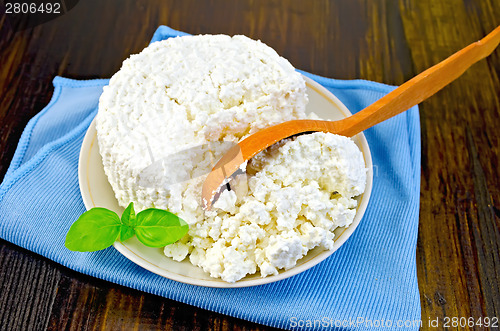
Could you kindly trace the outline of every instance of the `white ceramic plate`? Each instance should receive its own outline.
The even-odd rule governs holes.
[[[293,276],[310,268],[327,258],[349,238],[360,222],[367,207],[372,187],[372,162],[369,148],[364,134],[359,134],[353,138],[363,153],[366,165],[368,169],[367,182],[365,193],[358,198],[358,207],[354,221],[348,228],[339,228],[335,230],[335,242],[333,250],[327,251],[317,248],[310,251],[306,256],[299,260],[294,268],[287,270],[282,270],[278,275],[262,278],[259,274],[249,275],[235,283],[229,283],[211,277],[200,268],[192,265],[187,259],[181,262],[177,262],[163,254],[163,249],[147,247],[143,245],[134,237],[124,242],[115,242],[114,246],[119,252],[132,261],[150,271],[173,280],[194,285],[225,288],[254,286],[273,282]],[[103,169],[102,160],[98,149],[95,123],[95,119],[91,124],[84,138],[80,154],[79,165],[79,183],[82,196],[86,208],[103,207],[110,209],[121,215],[123,208],[119,206]],[[337,120],[351,115],[347,108],[331,93],[319,84],[305,76],[309,101],[307,108],[308,112],[314,111],[319,117],[332,120]]]

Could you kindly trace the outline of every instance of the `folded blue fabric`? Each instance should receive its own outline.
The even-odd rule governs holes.
[[[78,253],[67,250],[64,246],[65,235],[70,226],[85,210],[79,191],[77,169],[80,148],[85,133],[97,111],[98,99],[107,80],[79,81],[56,77],[53,82],[55,88],[51,103],[29,122],[23,133],[11,164],[0,188],[0,237],[15,244],[44,256],[74,270],[119,284],[239,318],[271,326],[292,329],[311,326],[315,329],[369,330],[378,327],[418,330],[420,317],[420,304],[416,273],[416,245],[418,224],[420,173],[420,135],[418,109],[414,108],[370,129],[365,132],[372,153],[374,168],[374,184],[370,202],[364,218],[353,235],[341,248],[325,261],[303,273],[279,282],[250,288],[228,289],[207,288],[188,285],[166,279],[145,270],[126,259],[113,248],[91,253]],[[330,90],[354,113],[391,91],[394,87],[362,80],[344,81],[329,79],[302,72]],[[162,25],[155,33],[152,42],[184,34]]]

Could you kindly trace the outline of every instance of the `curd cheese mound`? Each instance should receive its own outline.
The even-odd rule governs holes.
[[[121,68],[111,79],[100,98],[96,124],[98,143],[105,172],[120,205],[125,207],[133,200],[137,211],[152,207],[166,209],[176,214],[189,224],[189,233],[177,243],[165,247],[164,253],[178,262],[189,256],[190,262],[214,276],[231,283],[258,271],[263,276],[277,274],[279,269],[292,268],[301,257],[317,245],[330,250],[333,245],[333,230],[340,226],[347,226],[353,221],[356,205],[355,197],[364,191],[366,176],[362,154],[351,139],[331,134],[317,133],[283,141],[260,153],[249,162],[247,170],[230,181],[231,190],[223,191],[210,212],[205,212],[201,205],[201,190],[204,179],[218,158],[238,141],[263,128],[288,120],[306,118],[305,109],[307,102],[305,82],[289,62],[263,43],[241,36],[203,35],[172,38],[151,44],[140,53],[125,60]]]

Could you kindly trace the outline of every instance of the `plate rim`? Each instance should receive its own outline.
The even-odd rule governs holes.
[[[370,148],[363,132],[355,136],[359,139],[360,145],[367,169],[367,177],[365,191],[362,196],[356,210],[356,215],[354,221],[346,228],[342,232],[334,242],[334,246],[332,250],[325,250],[299,265],[271,276],[251,279],[242,279],[233,283],[229,283],[224,281],[219,278],[205,279],[190,278],[159,267],[135,253],[120,241],[116,241],[113,245],[116,250],[129,260],[145,269],[158,275],[172,280],[187,284],[206,287],[223,288],[235,288],[248,287],[267,284],[279,281],[294,276],[307,270],[322,262],[330,256],[336,251],[351,237],[363,218],[369,203],[373,184],[373,166]],[[91,123],[85,134],[80,151],[78,166],[78,177],[81,196],[87,211],[97,205],[93,201],[88,178],[88,171],[90,159],[89,155],[90,151],[94,144],[97,144],[97,134],[95,124],[96,119],[94,118]],[[301,74],[307,85],[338,108],[345,117],[353,115],[348,109],[336,96],[323,86],[307,76]],[[302,259],[307,258],[307,254]]]

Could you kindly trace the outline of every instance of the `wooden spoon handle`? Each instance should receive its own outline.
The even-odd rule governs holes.
[[[498,27],[482,39],[462,49],[441,62],[419,74],[377,101],[356,114],[340,121],[342,129],[339,134],[347,136],[353,136],[414,106],[431,96],[456,79],[475,63],[491,54],[500,42],[500,25]]]

